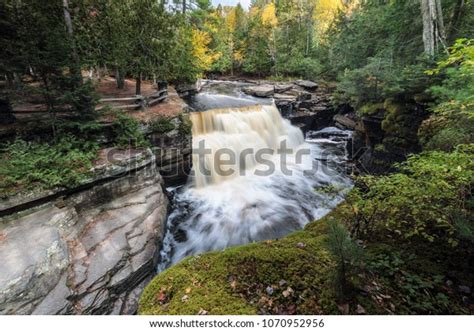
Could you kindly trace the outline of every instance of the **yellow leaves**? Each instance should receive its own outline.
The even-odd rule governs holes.
[[[325,33],[332,21],[335,17],[338,9],[343,9],[344,5],[342,0],[319,0],[316,5],[314,12],[314,17],[316,21],[316,28],[320,35]]]
[[[235,50],[233,54],[233,58],[236,62],[240,62],[239,63],[243,61],[244,57],[244,55],[243,50],[237,50],[236,51]]]
[[[275,5],[273,2],[268,4],[263,8],[261,16],[262,22],[265,25],[273,28],[274,26],[275,28],[278,23],[278,21],[276,15],[276,10]]]
[[[205,71],[209,69],[214,61],[218,59],[222,54],[219,52],[211,53],[208,46],[211,42],[211,38],[207,32],[196,29],[193,29],[192,32],[193,57],[194,57],[196,66],[200,68],[201,70]]]

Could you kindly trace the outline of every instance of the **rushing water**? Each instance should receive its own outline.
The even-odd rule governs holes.
[[[242,92],[242,88],[252,84],[241,82],[210,80],[201,80],[201,92],[188,98],[187,102],[195,111],[201,111],[218,108],[227,108],[257,105],[268,105],[272,104],[272,100],[268,98],[259,98],[248,95]]]
[[[193,153],[193,173],[188,184],[174,192],[172,212],[169,217],[158,272],[188,256],[251,242],[277,238],[299,229],[309,222],[322,217],[338,204],[352,184],[345,171],[344,165],[346,156],[345,148],[350,132],[332,128],[309,132],[304,136],[300,129],[291,125],[289,121],[281,117],[276,107],[266,100],[266,105],[254,105],[243,107],[250,99],[244,99],[230,107],[192,113],[193,131],[193,150],[201,153]],[[202,145],[209,151],[205,154],[201,152]],[[206,91],[208,98],[212,91]],[[207,108],[215,108],[207,104]]]

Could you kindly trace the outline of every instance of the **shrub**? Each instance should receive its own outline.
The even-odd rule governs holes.
[[[164,117],[152,122],[150,126],[152,132],[159,133],[165,133],[170,131],[174,129],[175,127],[174,125],[169,118]]]
[[[191,134],[192,132],[192,123],[188,115],[186,115],[180,114],[179,119],[180,121],[178,129],[181,134]]]
[[[92,142],[83,141],[71,136],[65,136],[56,143],[52,145],[44,143],[33,143],[18,139],[6,146],[5,151],[1,156],[0,161],[0,195],[5,196],[12,195],[24,190],[43,189],[50,189],[56,187],[73,187],[88,177],[88,173],[92,165],[92,161],[97,155],[98,145]]]
[[[451,153],[437,151],[427,152],[411,157],[403,164],[398,167],[401,172],[379,177],[368,176],[359,178],[358,188],[353,190],[348,199],[353,211],[350,222],[351,230],[363,237],[389,237],[404,240],[420,239],[431,242],[436,241],[445,242],[453,246],[457,245],[460,239],[459,224],[463,223],[462,228],[466,228],[464,220],[470,220],[473,214],[469,204],[471,197],[471,188],[474,181],[474,163],[473,158],[474,144],[459,146]]]
[[[113,123],[113,129],[115,137],[115,141],[116,145],[122,148],[134,147],[138,148],[143,147],[147,147],[149,144],[142,129],[139,121],[132,117],[128,115],[121,112],[117,112],[115,121]]]

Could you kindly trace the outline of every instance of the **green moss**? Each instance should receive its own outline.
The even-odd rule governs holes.
[[[359,113],[362,115],[374,115],[381,111],[382,111],[385,109],[383,103],[369,103],[364,105],[359,109]]]
[[[325,244],[327,228],[324,222],[313,222],[305,230],[296,232],[280,240],[271,240],[228,249],[219,253],[207,253],[197,257],[188,258],[157,276],[146,288],[141,298],[139,314],[196,314],[202,309],[212,314],[255,314],[259,312],[312,314],[337,311],[332,288],[330,270],[334,264]],[[274,290],[271,296],[267,291],[268,286]]]
[[[179,132],[182,134],[187,135],[191,134],[192,130],[192,123],[190,119],[189,114],[180,114],[179,118],[180,122],[178,128]]]
[[[157,133],[165,133],[170,131],[174,129],[175,127],[174,125],[169,118],[164,117],[156,120],[151,123],[150,126],[151,131]]]

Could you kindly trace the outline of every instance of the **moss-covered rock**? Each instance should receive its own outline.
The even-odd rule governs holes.
[[[361,115],[365,115],[372,116],[376,115],[385,111],[384,103],[369,103],[367,104],[366,104],[361,107],[360,108],[358,112]]]
[[[140,302],[139,314],[196,314],[205,310],[210,314],[291,313],[314,314],[337,310],[331,284],[331,271],[333,261],[325,245],[326,229],[326,222],[314,222],[301,231],[296,232],[282,239],[262,242],[227,249],[222,252],[214,252],[188,258],[157,276],[145,289]]]

